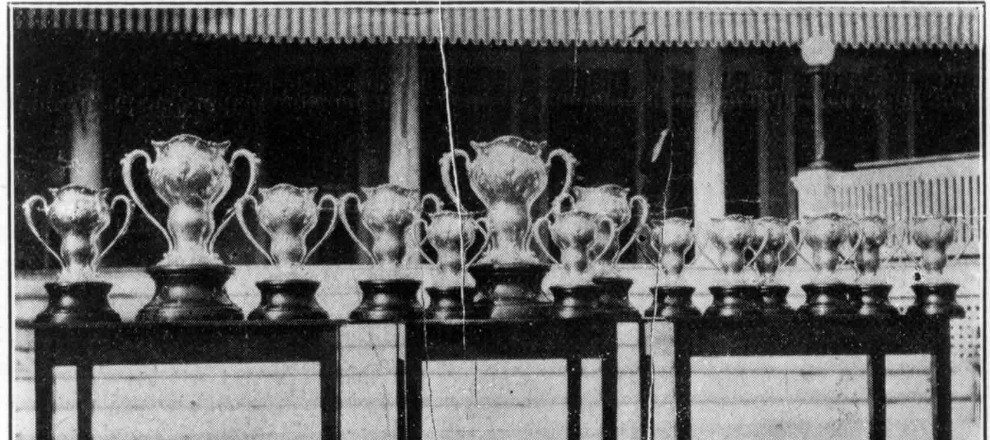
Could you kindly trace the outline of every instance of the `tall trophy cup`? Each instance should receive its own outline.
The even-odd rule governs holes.
[[[649,242],[658,259],[654,262],[663,269],[664,277],[659,284],[651,288],[654,301],[648,309],[644,312],[644,316],[651,319],[668,319],[697,316],[701,314],[692,302],[694,287],[687,285],[682,275],[685,264],[686,254],[693,245],[695,240],[691,225],[691,220],[677,217],[672,217],[660,221],[655,224],[650,232]]]
[[[572,188],[573,197],[572,210],[578,212],[585,212],[610,219],[616,226],[615,238],[610,243],[594,244],[590,253],[597,256],[590,263],[589,271],[593,276],[593,282],[601,287],[602,293],[599,299],[599,310],[601,314],[620,319],[640,319],[639,313],[628,301],[628,292],[633,283],[632,279],[621,276],[617,267],[618,261],[627,250],[631,248],[636,239],[647,227],[646,223],[649,215],[649,205],[646,199],[638,195],[628,199],[629,189],[613,184],[606,184],[596,187],[584,187],[576,186]],[[639,205],[639,212],[629,240],[625,245],[621,245],[619,234],[632,222],[633,208]]]
[[[825,316],[847,314],[855,312],[848,300],[848,293],[851,289],[850,285],[842,282],[837,273],[837,269],[845,259],[839,251],[839,247],[846,241],[851,228],[849,220],[840,215],[831,213],[800,220],[797,225],[801,237],[798,243],[807,243],[811,249],[811,263],[814,274],[811,282],[801,286],[806,293],[806,302],[799,308],[799,312],[814,316]]]
[[[470,319],[482,317],[474,307],[474,297],[476,293],[475,281],[465,270],[481,253],[487,243],[487,232],[482,222],[475,220],[474,214],[447,210],[429,213],[429,223],[424,222],[426,239],[436,252],[436,259],[432,260],[424,252],[423,257],[434,266],[434,271],[424,283],[426,292],[430,298],[430,304],[424,311],[424,318],[434,320],[451,320]],[[468,261],[466,254],[475,243],[479,234],[483,237],[482,248]]]
[[[886,220],[879,216],[869,216],[857,220],[850,231],[849,238],[850,245],[854,247],[854,266],[859,276],[856,283],[851,288],[853,295],[858,298],[854,305],[856,314],[868,316],[895,316],[899,313],[896,308],[889,303],[888,296],[893,287],[877,274],[882,264],[881,247],[885,245],[888,239],[890,228]]]
[[[134,208],[127,196],[117,195],[107,204],[108,189],[94,190],[80,185],[67,185],[60,188],[49,189],[53,198],[50,204],[40,195],[31,196],[22,205],[28,227],[48,252],[52,254],[60,264],[61,270],[56,281],[43,284],[50,298],[47,307],[35,318],[36,323],[114,322],[120,321],[120,317],[109,305],[108,296],[113,284],[99,280],[96,269],[106,253],[128,229]],[[34,223],[32,214],[39,202],[51,226],[61,237],[60,252],[56,252],[40,235]],[[110,225],[111,213],[119,201],[125,205],[125,217],[117,234],[103,250],[99,249],[99,240],[102,234]]]
[[[764,315],[791,315],[795,312],[787,303],[788,286],[776,282],[776,273],[785,259],[783,255],[791,243],[790,225],[783,219],[775,217],[760,217],[753,222],[756,236],[765,238],[765,243],[760,254],[756,256],[755,266],[759,275],[760,303]]]
[[[954,238],[954,225],[948,217],[927,217],[914,222],[910,231],[912,240],[921,251],[920,258],[920,263],[922,270],[922,280],[910,286],[915,294],[915,302],[907,310],[908,315],[963,317],[965,313],[963,308],[956,302],[956,292],[960,286],[945,279],[943,272],[948,262],[947,248]]]
[[[553,261],[553,256],[536,234],[540,231],[540,225],[547,224],[551,239],[560,251],[560,260],[555,262],[562,265],[563,272],[550,282],[550,290],[554,299],[549,316],[562,319],[585,318],[598,315],[599,298],[601,294],[601,287],[593,282],[593,275],[589,270],[589,263],[600,255],[588,255],[596,248],[601,250],[614,241],[616,226],[611,219],[580,211],[557,212],[553,211],[533,224],[534,237],[542,251]]]
[[[249,177],[244,195],[254,192],[259,160],[252,152],[242,149],[235,151],[228,162],[224,156],[231,142],[211,142],[192,135],[182,134],[163,142],[152,142],[155,152],[154,162],[144,150],[135,150],[127,154],[121,161],[124,183],[133,201],[154,226],[160,230],[166,238],[168,249],[161,261],[147,270],[157,286],[153,299],[138,312],[137,321],[167,322],[195,320],[243,320],[243,313],[228,297],[224,285],[234,271],[233,267],[225,264],[213,250],[218,235],[235,215],[231,208],[217,227],[214,211],[231,188],[233,163],[239,158],[245,159],[249,168]],[[169,207],[165,226],[158,222],[137,195],[132,178],[132,164],[139,158],[144,158],[149,172],[149,179],[156,194]]]
[[[316,188],[301,188],[284,183],[268,188],[258,189],[261,201],[250,194],[238,200],[235,206],[235,212],[242,230],[249,240],[276,270],[273,277],[257,282],[261,297],[260,305],[247,316],[251,320],[270,320],[274,321],[327,319],[328,315],[316,300],[315,295],[320,283],[307,277],[304,268],[306,262],[332,232],[337,221],[336,199],[327,193],[315,202]],[[245,219],[244,210],[248,201],[253,205],[261,228],[271,238],[268,251],[255,239]],[[331,220],[326,230],[312,248],[307,250],[306,239],[316,227],[326,203],[330,204]]]
[[[730,317],[759,315],[762,311],[759,286],[748,280],[742,271],[753,262],[746,260],[746,251],[758,243],[760,247],[753,255],[759,255],[766,243],[765,238],[756,235],[751,217],[734,214],[725,217],[713,219],[706,234],[717,250],[718,258],[715,263],[723,272],[722,280],[709,288],[713,296],[713,302],[705,311],[706,316]]]
[[[357,245],[373,261],[372,277],[357,281],[362,293],[362,300],[358,307],[351,312],[350,319],[358,321],[397,321],[419,318],[422,310],[416,296],[422,282],[409,277],[405,270],[406,242],[410,227],[421,211],[421,204],[418,191],[393,184],[383,184],[378,186],[361,188],[366,198],[363,202],[356,193],[347,193],[339,199],[340,216],[345,229]],[[356,203],[360,225],[370,233],[373,241],[371,251],[364,245],[347,220],[346,208],[350,199]]]
[[[576,161],[571,154],[559,149],[550,152],[546,161],[540,159],[547,142],[531,142],[515,136],[503,136],[489,142],[470,142],[476,154],[473,162],[463,149],[444,154],[440,161],[442,179],[448,196],[456,203],[460,203],[451,178],[456,157],[461,156],[466,162],[469,186],[487,208],[486,224],[489,228],[491,246],[487,248],[478,263],[469,267],[468,271],[476,280],[480,294],[478,306],[492,319],[529,319],[543,316],[544,307],[537,299],[541,289],[541,282],[550,267],[539,262],[535,253],[528,247],[533,221],[532,206],[548,186],[548,172],[553,157],[564,159],[566,173],[561,194],[566,194],[570,189]]]

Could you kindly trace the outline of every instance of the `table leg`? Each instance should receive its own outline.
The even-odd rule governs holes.
[[[886,403],[885,380],[886,369],[885,368],[885,354],[878,352],[873,352],[868,355],[867,375],[868,386],[869,424],[869,440],[882,440],[886,438]]]
[[[77,400],[77,416],[78,440],[93,440],[92,430],[93,404],[92,390],[93,382],[93,365],[77,365],[76,370]]]
[[[397,360],[397,378],[398,432],[399,440],[421,440],[422,434],[422,361],[425,357],[425,350],[422,326],[417,324],[403,325],[404,330],[399,332],[398,344],[399,356]]]
[[[336,327],[322,333],[320,369],[320,396],[321,418],[321,438],[325,440],[339,440],[341,436],[340,415],[341,408],[340,401],[341,372],[340,353],[340,327]]]
[[[53,436],[54,393],[54,361],[52,357],[52,351],[42,331],[37,331],[35,335],[35,396],[36,440],[51,440]]]
[[[581,391],[582,361],[579,357],[578,359],[567,359],[567,440],[579,440],[581,431],[580,412],[581,414]]]
[[[676,414],[676,440],[690,440],[691,436],[691,340],[689,330],[684,328],[682,324],[675,322],[673,326],[674,338],[674,357],[673,361],[674,387],[674,395]]]
[[[933,409],[933,439],[938,440],[951,440],[951,434],[951,351],[949,322],[948,318],[941,318],[938,324],[938,335],[931,359],[931,389]]]
[[[602,413],[602,440],[616,440],[617,436],[618,390],[618,344],[617,335],[612,347],[603,357],[601,363],[601,373]]]
[[[649,342],[646,337],[645,323],[640,323],[638,327],[639,363],[639,384],[640,424],[641,440],[653,440],[653,435],[652,431],[654,422],[653,407],[653,385],[651,381],[651,367],[652,361],[648,349]]]

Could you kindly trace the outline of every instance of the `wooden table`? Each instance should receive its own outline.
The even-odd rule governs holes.
[[[713,356],[866,355],[867,359],[869,439],[877,440],[886,438],[885,356],[892,354],[927,354],[931,356],[931,393],[933,417],[933,437],[937,440],[951,439],[951,383],[950,330],[948,318],[917,317],[872,318],[859,316],[818,318],[794,316],[769,318],[688,318],[672,321],[674,357],[673,361],[676,439],[683,440],[691,439],[691,357]],[[651,364],[647,337],[640,333],[640,373],[641,395],[649,398],[641,399],[642,427],[643,438],[652,438],[653,416],[648,409],[653,395],[649,380]],[[643,327],[651,324],[647,319]],[[662,326],[664,321],[655,321]]]
[[[412,322],[405,324],[404,341],[400,341],[397,388],[398,402],[398,431],[400,440],[417,440],[422,438],[422,363],[450,360],[524,360],[565,359],[567,379],[567,439],[572,440],[580,439],[582,359],[596,358],[601,360],[602,439],[615,440],[617,436],[618,391],[617,326],[621,321],[594,319],[552,320],[510,321],[470,320],[464,323]]]
[[[320,394],[322,439],[340,439],[340,327],[343,321],[311,321],[287,323],[232,321],[233,322],[160,323],[38,324],[23,325],[34,330],[35,350],[36,435],[37,440],[51,440],[53,433],[54,399],[54,366],[76,366],[77,381],[78,439],[92,439],[93,394],[93,365],[133,365],[199,363],[318,362],[320,366]]]

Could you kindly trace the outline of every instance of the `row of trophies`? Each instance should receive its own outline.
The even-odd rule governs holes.
[[[813,316],[848,315],[890,316],[898,313],[887,300],[892,286],[877,276],[891,226],[880,216],[851,220],[833,214],[793,221],[730,215],[693,228],[689,220],[674,217],[650,222],[648,201],[617,185],[572,187],[576,158],[560,148],[542,158],[546,145],[507,135],[486,143],[472,142],[474,160],[462,149],[445,154],[440,161],[444,187],[456,209],[444,210],[441,198],[392,184],[363,189],[364,199],[352,192],[340,198],[284,183],[255,191],[259,158],[245,149],[224,160],[230,142],[210,142],[191,135],[180,135],[163,142],[153,142],[155,159],[142,149],[131,152],[120,163],[129,198],[120,194],[107,203],[108,191],[70,185],[52,191],[51,203],[36,194],[22,205],[31,230],[62,266],[58,281],[45,284],[50,303],[36,321],[61,323],[120,320],[106,298],[112,286],[95,272],[100,260],[128,229],[135,205],[166,238],[168,249],[160,263],[146,269],[157,286],[152,300],[139,311],[137,321],[243,320],[242,311],[230,301],[224,286],[234,270],[213,251],[219,233],[236,219],[249,240],[275,268],[273,276],[256,284],[261,294],[260,304],[247,318],[254,320],[327,319],[315,296],[319,283],[307,277],[303,266],[339,223],[373,262],[371,275],[358,281],[363,300],[349,317],[362,321],[579,318],[640,319],[641,315],[627,300],[632,280],[621,275],[616,263],[637,244],[664,275],[651,290],[655,299],[645,317],[668,319],[703,315],[692,303],[693,288],[681,276],[687,259],[705,258],[722,272],[710,288],[714,301],[704,314],[721,317],[800,314]],[[917,298],[910,314],[962,316],[954,295],[959,286],[941,278],[954,228],[949,219],[932,217],[913,224],[908,235],[921,252],[924,280],[912,286]],[[797,312],[786,305],[787,286],[774,281],[778,267],[802,257],[814,268],[814,279],[803,285],[808,300]],[[145,159],[151,186],[169,210],[163,226],[136,195],[131,166],[139,157]],[[560,158],[566,171],[560,194],[553,199],[548,213],[534,219],[533,206],[547,188],[552,159]],[[232,187],[232,169],[238,157],[247,162],[250,172],[244,193],[219,220],[214,212]],[[487,209],[483,216],[467,212],[460,202],[456,158],[465,160],[468,184]],[[39,204],[61,240],[59,253],[47,244],[34,225],[31,216]],[[121,229],[102,251],[97,245],[118,203],[126,207]],[[371,249],[365,246],[345,214],[355,205],[359,223],[372,237]],[[251,204],[259,227],[269,236],[267,249],[253,235],[245,212]],[[311,247],[306,242],[324,212],[331,213],[327,228]],[[419,281],[408,268],[427,260],[433,275]],[[859,273],[854,283],[843,282],[836,269],[848,263]],[[424,311],[417,298],[422,286],[431,299]],[[542,283],[548,284],[553,301],[541,300]],[[547,235],[560,251],[555,256],[544,242]],[[810,256],[801,251],[806,243]]]

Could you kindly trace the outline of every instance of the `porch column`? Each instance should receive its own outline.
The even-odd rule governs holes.
[[[695,49],[694,82],[694,134],[693,203],[694,221],[699,222],[706,222],[715,217],[725,216],[725,178],[724,153],[722,94],[722,63],[720,48],[703,47]]]
[[[389,183],[398,184],[413,189],[420,189],[419,95],[418,54],[416,45],[411,43],[393,45],[390,65],[391,75],[390,138],[390,149],[388,171]]]
[[[78,93],[70,109],[70,114],[72,125],[71,130],[70,183],[97,189],[102,187],[101,100],[100,83],[96,72],[89,68],[80,84]]]

